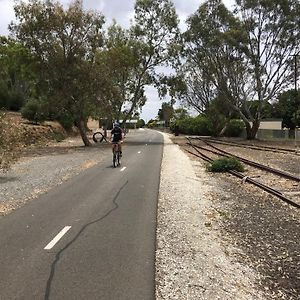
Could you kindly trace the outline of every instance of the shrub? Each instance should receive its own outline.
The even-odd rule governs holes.
[[[74,126],[75,119],[74,118],[70,113],[64,113],[66,114],[61,114],[57,117],[57,121],[62,125],[64,129],[69,130]]]
[[[4,86],[3,82],[0,81],[0,109],[6,109],[8,108],[9,98],[8,92],[6,87]]]
[[[139,119],[136,125],[137,128],[141,128],[145,126],[145,121],[143,119]]]
[[[179,132],[184,134],[197,135],[210,135],[209,124],[209,122],[207,118],[203,116],[200,116],[196,117],[189,117],[182,119],[175,121],[177,122],[172,122],[170,126],[171,131],[174,132],[176,124],[179,128]]]
[[[241,136],[242,133],[245,126],[244,125],[243,121],[237,119],[233,119],[232,121],[231,119],[224,133],[225,136],[230,137],[237,137]]]
[[[28,120],[36,123],[45,121],[47,118],[47,114],[45,110],[45,105],[40,101],[36,99],[29,99],[27,103],[23,107],[21,111],[22,117],[28,119]]]
[[[157,126],[157,122],[155,121],[151,121],[153,122],[148,122],[147,126],[149,127],[147,128],[153,128]]]
[[[240,172],[244,172],[244,168],[242,164],[235,158],[231,157],[229,158],[225,157],[225,158],[216,159],[207,167],[208,171],[215,172],[225,172],[231,170],[235,170]]]
[[[19,93],[15,92],[11,92],[9,96],[7,108],[12,111],[20,111],[24,103],[24,96]]]

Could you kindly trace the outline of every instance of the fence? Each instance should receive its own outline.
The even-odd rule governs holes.
[[[300,146],[300,129],[293,130],[285,129],[259,129],[257,133],[256,138],[260,140],[273,141],[284,141],[298,143]],[[246,130],[243,130],[242,137],[246,139]]]

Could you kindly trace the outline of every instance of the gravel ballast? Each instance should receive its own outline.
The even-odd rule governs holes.
[[[210,194],[213,189],[217,189],[217,183],[210,178],[201,164],[197,165],[198,174],[196,174],[191,161],[185,153],[176,145],[171,142],[168,136],[164,133],[165,143],[161,173],[160,193],[158,207],[156,266],[156,299],[264,299],[263,295],[255,288],[254,282],[258,280],[257,274],[250,269],[231,258],[231,251],[236,253],[240,250],[230,247],[224,248],[216,230],[212,228],[210,219],[212,210]]]

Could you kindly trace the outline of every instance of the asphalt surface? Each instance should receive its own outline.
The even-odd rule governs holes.
[[[123,148],[124,156],[120,167],[112,168],[111,158],[73,178],[12,213],[0,219],[0,299],[136,299],[155,299],[154,282],[155,236],[157,203],[163,145],[163,136],[155,131],[144,130],[129,135]],[[61,236],[54,240],[63,229]]]

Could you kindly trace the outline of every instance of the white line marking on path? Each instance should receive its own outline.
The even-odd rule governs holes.
[[[140,152],[142,151],[138,151],[138,154],[142,153]]]
[[[119,171],[123,172],[126,168],[127,167],[124,167]]]
[[[44,249],[44,250],[48,250],[52,249],[55,245],[67,232],[68,231],[70,230],[71,226],[65,226],[55,237]]]

